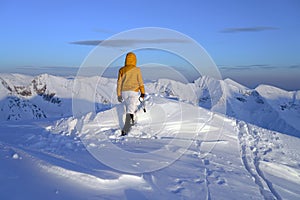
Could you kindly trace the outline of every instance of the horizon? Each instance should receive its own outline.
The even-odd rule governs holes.
[[[100,43],[121,32],[137,28],[148,27],[159,27],[171,29],[186,35],[202,46],[208,53],[218,67],[223,79],[229,78],[251,88],[261,84],[267,84],[287,90],[300,90],[300,59],[299,55],[300,49],[300,27],[297,21],[300,17],[300,2],[295,0],[283,1],[257,1],[241,2],[233,0],[227,1],[191,1],[187,3],[183,1],[156,1],[146,2],[132,1],[128,4],[121,1],[104,2],[94,1],[85,2],[81,1],[74,2],[67,0],[60,1],[56,0],[48,2],[32,0],[12,2],[5,0],[0,3],[0,14],[2,31],[0,73],[25,73],[29,74],[46,73],[57,75],[66,75],[75,74],[91,51]],[[138,54],[138,65],[142,65],[155,62],[162,65],[174,66],[181,73],[193,73],[193,69],[178,60],[174,61],[167,56],[160,56],[158,51],[154,56],[151,52]],[[146,41],[134,38],[127,41],[115,41],[111,44],[107,43],[111,48],[122,49],[125,45],[134,49],[136,43]],[[177,43],[182,42],[162,37],[162,39],[153,42]],[[131,15],[124,14],[124,10],[134,10]],[[115,66],[122,66],[118,62]],[[123,6],[115,6],[119,4]]]
[[[143,73],[151,72],[143,77],[145,82],[150,82],[155,81],[159,79],[167,79],[181,82],[182,83],[192,83],[196,80],[201,77],[191,73],[179,72],[171,67],[164,68],[164,65],[162,68],[158,67],[149,68],[149,66],[142,66],[141,69]],[[77,75],[79,67],[26,67],[21,68],[17,68],[15,71],[11,69],[5,70],[0,73],[0,74],[18,74],[32,76],[38,76],[44,74],[69,78],[71,77],[75,78]],[[283,79],[275,83],[269,80],[261,83],[253,82],[250,80],[242,80],[246,77],[230,77],[223,76],[222,78],[223,80],[228,79],[232,80],[250,89],[254,89],[261,85],[269,85],[281,89],[288,91],[299,91],[298,87],[294,88],[293,84],[289,84],[290,82]],[[106,68],[101,77],[117,79],[117,73],[120,67],[117,66],[113,67]],[[87,77],[98,76],[101,74],[97,74],[100,67],[90,67],[83,76]],[[153,70],[157,70],[157,68],[161,70],[159,74],[152,74]],[[298,81],[297,76],[295,76],[295,81]],[[58,73],[57,68],[61,68],[60,69]],[[249,76],[245,78],[252,79]],[[288,80],[291,80],[291,77],[288,77]],[[30,68],[30,71],[27,69]]]

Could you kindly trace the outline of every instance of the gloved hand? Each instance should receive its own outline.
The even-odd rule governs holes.
[[[140,97],[141,98],[143,98],[144,100],[145,94],[141,94]]]
[[[123,100],[122,96],[118,96],[118,100],[120,103],[124,101]]]

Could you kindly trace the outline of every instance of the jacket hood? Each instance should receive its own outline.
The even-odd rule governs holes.
[[[125,66],[127,66],[131,65],[136,66],[137,60],[136,59],[136,55],[134,53],[130,52],[126,55],[125,64]]]

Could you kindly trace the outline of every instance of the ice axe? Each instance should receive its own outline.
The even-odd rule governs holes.
[[[144,112],[146,113],[145,102],[144,98],[140,97],[139,98],[139,99],[141,106],[142,107]]]

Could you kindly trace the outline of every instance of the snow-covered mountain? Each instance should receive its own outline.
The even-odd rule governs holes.
[[[0,133],[0,199],[136,199],[276,199],[300,199],[300,146],[299,129],[296,122],[299,118],[299,92],[288,92],[269,86],[260,86],[255,89],[249,89],[231,80],[215,80],[205,76],[192,83],[186,84],[164,79],[145,84],[148,95],[146,103],[147,112],[137,111],[137,123],[132,129],[128,137],[119,137],[124,115],[124,106],[117,103],[115,94],[116,80],[96,77],[79,77],[76,85],[73,78],[56,77],[45,74],[34,77],[15,74],[2,74],[0,78],[0,110],[1,114]],[[78,108],[83,115],[76,117],[72,116],[72,99],[76,95],[84,104],[90,100],[94,100],[95,112],[84,113],[84,108]],[[265,129],[269,127],[276,131]]]
[[[72,82],[64,78],[52,76],[45,74],[40,76],[34,77],[16,74],[6,74],[0,76],[1,85],[0,86],[0,94],[1,100],[0,104],[1,108],[1,120],[15,120],[34,119],[38,119],[56,116],[59,117],[70,116],[71,112],[71,101],[70,96],[67,91],[72,87]]]
[[[219,112],[243,121],[268,129],[292,135],[300,136],[300,124],[296,122],[300,120],[300,91],[288,92],[275,87],[265,85],[261,85],[254,89],[250,89],[229,79],[223,80],[217,80],[207,77],[201,77],[193,83],[186,84],[166,79],[161,79],[157,81],[146,83],[146,90],[148,94],[158,94],[164,97],[175,99],[182,102],[186,102],[206,108],[215,112]],[[74,79],[43,74],[39,76],[34,77],[16,74],[0,74],[0,106],[1,120],[15,120],[68,117],[72,115],[72,98],[75,93],[84,91],[81,98],[84,99],[90,94],[94,94],[95,109],[98,111],[108,108],[117,103],[115,94],[116,80],[112,79],[95,77],[80,77],[80,85],[74,86]]]
[[[16,74],[2,74],[0,77],[1,84],[0,85],[0,104],[1,120],[25,120],[30,119],[55,118],[68,117],[72,115],[72,95],[77,92],[73,88],[74,81],[73,78],[68,78],[55,76],[44,74],[35,77]],[[98,81],[101,87],[97,88],[101,91],[96,93],[96,102],[100,102],[96,105],[98,110],[104,108],[101,105],[111,104],[109,90],[111,91],[113,87],[113,81],[104,78]],[[98,77],[88,77],[81,87],[85,87],[87,93],[94,93],[98,79]],[[106,91],[106,94],[102,94]],[[104,85],[107,86],[105,89]]]

